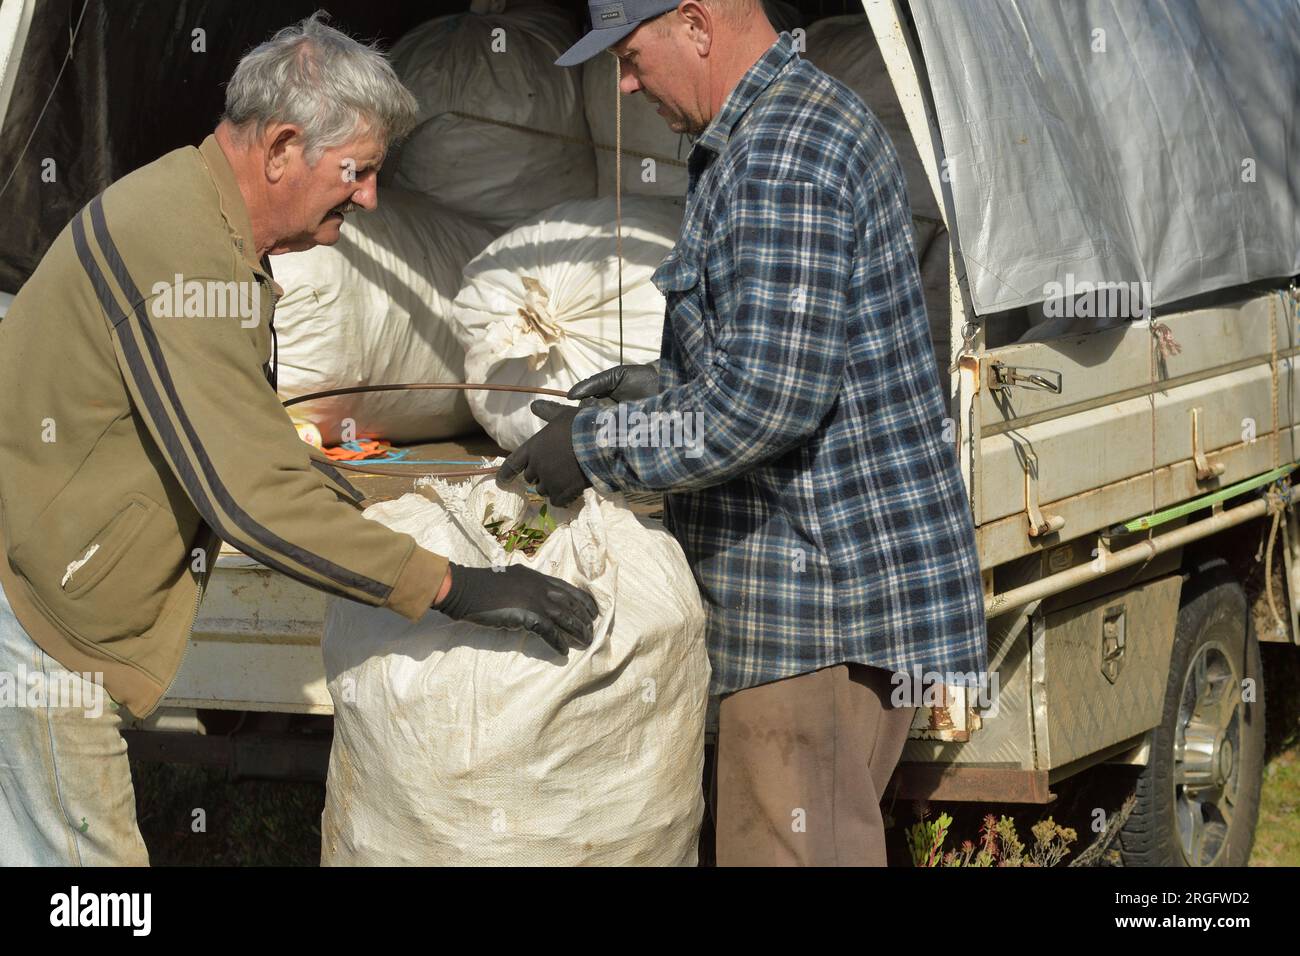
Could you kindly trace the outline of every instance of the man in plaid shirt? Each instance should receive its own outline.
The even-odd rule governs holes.
[[[583,490],[665,492],[665,524],[684,547],[708,609],[713,694],[721,695],[714,800],[718,863],[886,863],[879,801],[901,753],[915,708],[891,706],[892,672],[982,675],[986,668],[986,630],[974,531],[952,443],[944,440],[945,409],[916,266],[904,176],[884,130],[855,94],[796,55],[789,34],[775,35],[756,0],[591,3],[593,30],[558,62],[568,66],[610,47],[623,61],[623,93],[646,92],[674,131],[698,134],[689,158],[688,205],[679,242],[652,279],[668,300],[660,366],[619,366],[578,384],[569,397],[606,399],[577,408],[539,401],[534,409],[550,423],[509,458],[499,480],[522,474],[559,505]]]

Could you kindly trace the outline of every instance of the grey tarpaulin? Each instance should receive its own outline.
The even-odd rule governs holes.
[[[1048,283],[1087,282],[1148,282],[1153,305],[1235,285],[1300,273],[1300,131],[1295,104],[1300,96],[1300,0],[961,0],[913,0],[911,6],[934,96],[975,312],[982,314],[1043,302]]]

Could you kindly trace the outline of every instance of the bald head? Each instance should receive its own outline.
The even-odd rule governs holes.
[[[761,0],[700,0],[701,4],[713,12],[714,16],[727,25],[734,27],[741,27],[758,17],[767,20]],[[668,32],[674,19],[671,13],[657,18],[652,22],[660,33]]]

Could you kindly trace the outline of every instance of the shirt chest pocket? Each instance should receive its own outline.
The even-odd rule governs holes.
[[[713,338],[710,319],[705,310],[705,292],[701,270],[692,262],[680,257],[672,257],[664,262],[654,274],[652,281],[665,297],[666,319],[684,371],[690,376],[698,374],[709,366],[713,352]]]

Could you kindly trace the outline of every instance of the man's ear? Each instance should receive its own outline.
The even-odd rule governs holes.
[[[699,2],[687,2],[678,8],[677,12],[682,17],[686,24],[688,41],[695,46],[700,56],[708,56],[715,29],[714,12]]]
[[[302,130],[294,124],[277,124],[268,128],[263,139],[265,146],[265,174],[268,182],[277,183],[286,174],[291,158],[293,151],[301,152],[301,144]]]

